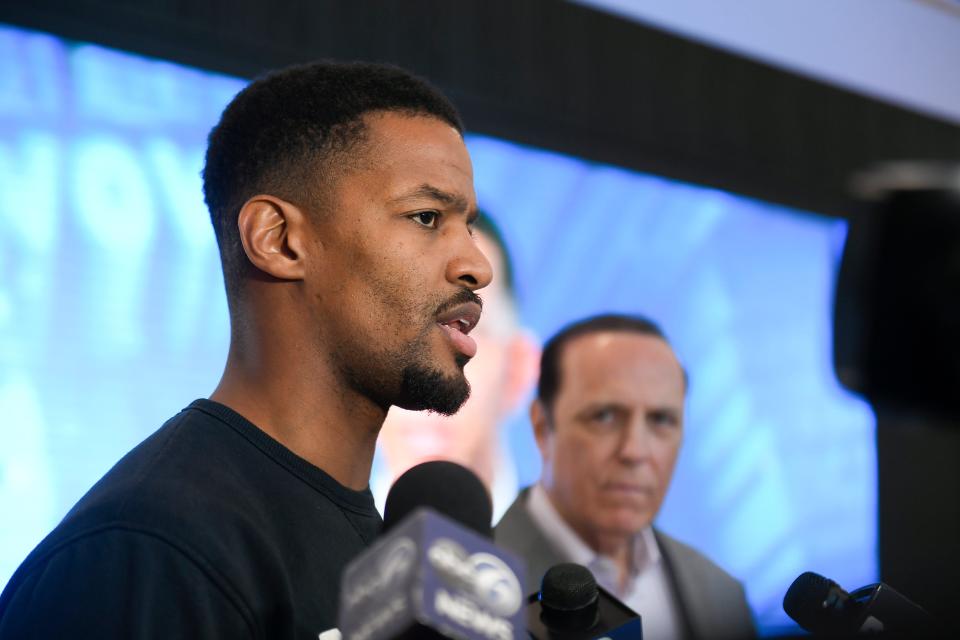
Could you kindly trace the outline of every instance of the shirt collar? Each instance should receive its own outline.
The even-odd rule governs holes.
[[[526,507],[531,517],[551,544],[569,561],[589,567],[612,563],[611,559],[596,552],[572,529],[557,511],[542,484],[538,483],[531,488]],[[636,576],[660,563],[661,555],[651,526],[647,526],[633,537],[633,553],[631,559],[631,575]]]

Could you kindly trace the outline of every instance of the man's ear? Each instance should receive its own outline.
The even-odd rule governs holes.
[[[307,222],[304,211],[291,203],[273,196],[260,194],[249,199],[239,211],[238,224],[241,241],[247,257],[257,269],[275,278],[283,280],[299,280],[303,278],[305,269],[304,260],[306,245],[305,238]]]
[[[548,413],[542,402],[537,398],[532,401],[530,408],[530,420],[533,427],[533,434],[542,458],[545,462],[548,458],[549,446],[549,442],[552,435],[552,430]]]

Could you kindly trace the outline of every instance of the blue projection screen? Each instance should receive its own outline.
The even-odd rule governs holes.
[[[839,389],[831,370],[831,294],[846,223],[691,185],[472,135],[466,140],[474,159],[479,201],[502,228],[514,262],[521,321],[542,340],[571,320],[602,311],[640,312],[660,321],[691,374],[685,441],[672,487],[658,522],[660,527],[703,551],[745,583],[761,630],[769,635],[790,626],[779,604],[790,581],[804,570],[815,570],[851,588],[877,580],[875,419],[867,406]],[[120,457],[191,400],[211,393],[222,370],[228,343],[228,320],[219,262],[199,179],[207,133],[242,81],[14,28],[0,26],[0,585],[82,494]],[[518,415],[505,428],[522,486],[536,480],[540,462],[526,418]]]

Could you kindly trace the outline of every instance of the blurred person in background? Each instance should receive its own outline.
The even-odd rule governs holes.
[[[426,411],[411,411],[394,406],[389,411],[379,438],[381,465],[374,472],[370,485],[382,513],[385,497],[394,480],[412,466],[430,460],[449,460],[467,467],[480,477],[492,495],[495,522],[515,498],[518,490],[516,465],[503,438],[502,425],[525,398],[536,380],[539,348],[533,336],[519,324],[512,264],[502,233],[488,214],[481,211],[474,226],[474,234],[478,247],[487,257],[493,270],[493,282],[483,290],[483,320],[470,334],[478,343],[478,352],[464,370],[471,387],[470,397],[456,414],[448,416]]]
[[[541,478],[533,487],[524,489],[496,527],[495,542],[525,558],[528,566],[528,592],[536,591],[545,571],[559,562],[575,562],[589,568],[601,585],[642,616],[644,638],[750,638],[756,635],[742,585],[701,553],[656,529],[653,524],[668,489],[683,438],[686,374],[659,326],[640,316],[600,315],[569,325],[548,341],[543,350],[537,396],[530,408],[531,421],[543,464]]]

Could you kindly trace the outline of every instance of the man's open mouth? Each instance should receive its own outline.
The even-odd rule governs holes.
[[[480,305],[473,303],[465,303],[456,306],[439,315],[436,320],[437,324],[444,330],[448,337],[457,349],[466,356],[472,358],[476,353],[477,349],[476,342],[467,335],[479,322],[481,311]]]

